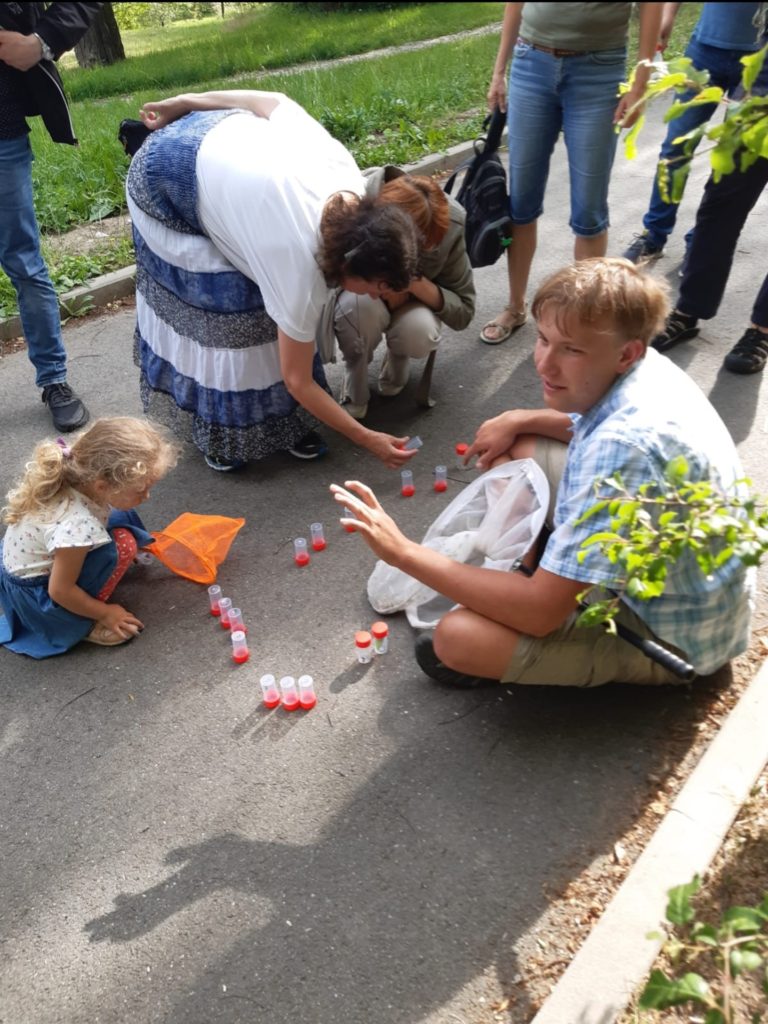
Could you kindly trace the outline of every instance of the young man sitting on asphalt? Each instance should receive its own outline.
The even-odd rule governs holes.
[[[742,476],[737,453],[726,428],[702,392],[683,371],[648,347],[669,309],[662,286],[624,259],[590,259],[557,272],[541,285],[531,307],[539,329],[534,356],[547,409],[508,411],[482,424],[468,453],[485,470],[500,461],[531,457],[543,468],[551,487],[548,533],[538,565],[532,555],[528,575],[461,564],[406,538],[367,486],[355,481],[331,488],[337,501],[355,512],[357,529],[377,556],[461,605],[443,617],[435,631],[418,637],[415,656],[426,674],[439,681],[468,687],[488,680],[534,684],[593,686],[613,681],[645,684],[678,683],[678,677],[602,627],[577,627],[577,596],[593,583],[611,591],[622,588],[621,571],[594,548],[582,563],[577,559],[584,539],[609,527],[607,510],[577,524],[579,517],[596,503],[595,482],[619,473],[632,494],[643,484],[664,481],[665,466],[676,456],[685,456],[692,479],[708,479],[725,489]],[[691,663],[699,675],[713,672],[747,647],[751,606],[751,573],[734,557],[706,578],[687,554],[669,568],[666,588],[662,596],[643,602],[624,596],[617,620],[641,636],[653,639]]]

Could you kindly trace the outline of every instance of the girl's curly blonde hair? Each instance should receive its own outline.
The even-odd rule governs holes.
[[[176,465],[179,448],[149,422],[131,417],[114,417],[96,420],[87,430],[77,435],[70,444],[63,441],[46,440],[37,445],[20,481],[7,495],[7,504],[2,510],[3,521],[9,524],[18,523],[26,515],[44,513],[46,509],[54,507],[69,487],[78,490],[99,480],[106,482],[112,490],[118,491],[130,486],[141,488],[148,480],[157,481]]]

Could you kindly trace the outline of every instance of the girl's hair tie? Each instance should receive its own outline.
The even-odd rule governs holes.
[[[72,451],[70,446],[67,443],[62,437],[56,437],[56,443],[62,450],[62,454],[64,459],[70,459],[72,455]]]

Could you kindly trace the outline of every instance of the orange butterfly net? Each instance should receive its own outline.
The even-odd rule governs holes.
[[[198,583],[209,584],[215,582],[219,565],[224,561],[237,534],[245,523],[245,518],[231,518],[219,516],[183,513],[162,531],[152,533],[155,543],[146,548],[174,573]]]

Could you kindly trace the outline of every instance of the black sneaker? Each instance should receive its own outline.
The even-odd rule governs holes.
[[[755,328],[749,328],[726,356],[724,362],[724,367],[731,372],[742,374],[756,373],[763,370],[768,360],[768,334]]]
[[[208,455],[204,455],[204,461],[208,467],[218,472],[230,472],[238,470],[246,466],[247,462],[240,460],[218,460]]]
[[[657,259],[663,255],[664,245],[657,245],[652,242],[647,231],[642,232],[644,233],[635,236],[633,241],[625,251],[622,257],[636,264],[643,264]]]
[[[288,452],[295,457],[300,459],[309,460],[318,458],[325,454],[328,450],[328,446],[322,437],[315,431],[310,431],[299,440],[295,445],[288,449]]]
[[[499,680],[489,679],[464,675],[445,666],[436,656],[433,645],[431,632],[425,631],[418,635],[415,642],[414,651],[417,662],[425,675],[442,684],[454,687],[467,689],[499,685]]]
[[[48,407],[56,430],[63,432],[69,432],[84,426],[89,418],[89,412],[81,400],[66,382],[61,382],[42,387],[42,400]]]
[[[666,352],[681,342],[691,339],[700,333],[697,324],[697,318],[679,312],[675,310],[667,317],[664,331],[655,337],[650,346],[660,352]]]

